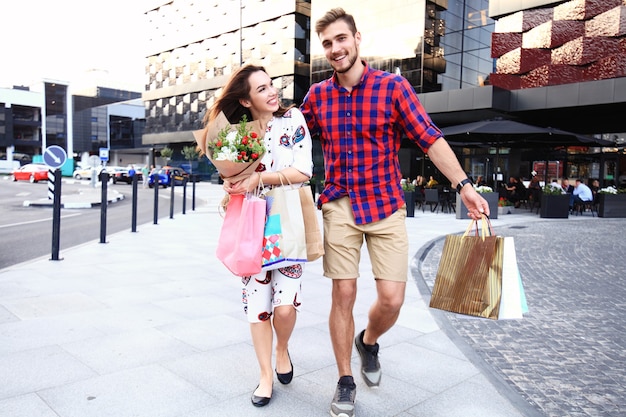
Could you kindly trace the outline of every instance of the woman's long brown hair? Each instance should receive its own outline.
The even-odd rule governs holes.
[[[223,89],[221,94],[212,107],[205,115],[202,123],[205,127],[221,113],[222,111],[231,124],[235,124],[239,123],[245,114],[247,120],[252,121],[252,115],[249,109],[240,104],[240,100],[249,100],[251,87],[249,81],[250,76],[254,73],[260,71],[267,72],[263,66],[249,65],[245,65],[236,71],[231,77]],[[205,154],[207,137],[203,137],[198,140],[198,149],[201,154]],[[294,106],[285,107],[281,104],[278,109],[274,114],[275,117],[280,117],[284,115],[287,110]]]

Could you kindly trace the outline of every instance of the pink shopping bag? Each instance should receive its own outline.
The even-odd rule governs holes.
[[[263,242],[266,210],[266,200],[250,194],[248,195],[232,195],[228,204],[224,221],[221,229],[216,252],[218,259],[234,274],[238,276],[250,276],[261,272],[262,260],[262,254],[261,250]]]

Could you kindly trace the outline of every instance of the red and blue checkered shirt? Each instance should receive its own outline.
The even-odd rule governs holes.
[[[389,216],[404,205],[404,194],[400,184],[402,176],[398,156],[403,134],[427,152],[430,146],[443,135],[430,119],[409,82],[403,77],[371,68],[367,65],[359,84],[353,87],[351,92],[337,84],[336,76],[311,86],[301,107],[311,133],[320,135],[325,164],[325,187],[318,200],[319,205],[349,195],[356,224],[365,224],[378,221]]]

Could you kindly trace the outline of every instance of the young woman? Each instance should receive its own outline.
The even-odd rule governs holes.
[[[239,194],[255,190],[261,181],[264,186],[281,184],[280,176],[297,186],[311,178],[313,168],[311,137],[302,114],[296,107],[285,108],[281,105],[277,90],[263,67],[246,65],[234,73],[204,120],[205,125],[212,122],[222,111],[231,124],[238,123],[244,114],[251,121],[260,121],[266,152],[261,162],[261,170],[238,182],[224,181],[224,190],[230,194]],[[295,265],[242,278],[244,310],[249,320],[253,344],[260,368],[260,381],[251,398],[253,405],[260,407],[268,404],[271,400],[273,385],[272,356],[274,331],[276,334],[275,371],[280,382],[286,385],[292,381],[293,367],[288,350],[288,343],[296,322],[296,314],[301,302],[300,294],[303,265]],[[197,144],[206,153],[206,142]]]

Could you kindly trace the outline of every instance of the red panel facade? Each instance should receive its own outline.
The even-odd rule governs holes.
[[[585,23],[585,36],[590,37],[598,37],[603,36],[614,37],[626,35],[626,6],[620,6],[612,9],[593,18]]]
[[[540,66],[549,64],[551,61],[551,51],[547,49],[528,49],[518,48],[501,56],[497,61],[496,68],[498,73],[511,74],[522,74]]]
[[[523,48],[554,48],[574,39],[584,36],[585,32],[585,23],[581,21],[550,21],[542,24],[524,33],[522,44]]]
[[[569,65],[545,65],[529,72],[521,77],[521,88],[527,88],[540,87],[585,81],[584,77],[583,68]]]
[[[626,0],[571,0],[551,7],[517,12],[503,18],[496,22],[496,32],[492,36],[492,57],[497,58],[496,73],[490,75],[490,84],[507,89],[527,88],[619,77],[625,76],[626,38]],[[521,45],[517,44],[521,34]]]
[[[587,20],[622,4],[622,0],[572,0],[554,7],[554,20]]]
[[[498,58],[504,54],[522,46],[522,33],[500,33],[492,32],[491,57],[494,58]]]
[[[581,65],[588,64],[604,57],[608,54],[616,53],[620,45],[618,38],[601,37],[589,38],[581,37],[572,41],[568,42],[560,47],[552,50],[552,55],[551,64]]]

